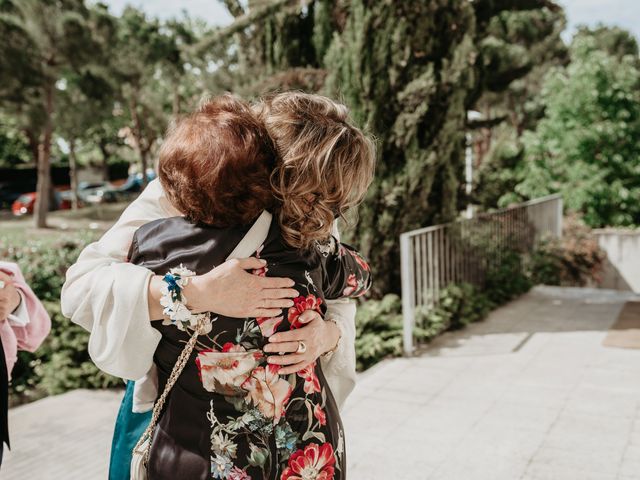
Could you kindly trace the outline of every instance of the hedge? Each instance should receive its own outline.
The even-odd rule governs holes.
[[[43,344],[35,353],[19,352],[18,360],[12,374],[11,397],[11,405],[34,400],[47,395],[57,394],[77,388],[106,388],[123,385],[122,381],[99,370],[90,359],[87,349],[89,335],[86,331],[63,316],[60,311],[59,299],[67,268],[75,262],[80,252],[85,245],[95,238],[91,233],[75,234],[60,240],[29,240],[16,244],[15,239],[0,238],[0,258],[18,263],[28,283],[44,304],[52,319],[52,331]]]
[[[39,350],[34,353],[21,352],[13,373],[12,388],[12,404],[23,402],[77,388],[108,388],[122,385],[122,381],[100,371],[92,362],[87,351],[88,333],[60,314],[59,299],[66,269],[75,262],[82,248],[95,238],[95,234],[79,234],[56,240],[27,240],[19,244],[0,237],[0,257],[19,264],[28,282],[45,305],[52,318],[52,332]],[[580,285],[597,281],[605,256],[583,226],[571,218],[562,240],[542,240],[531,256],[509,251],[502,252],[500,264],[487,272],[483,290],[466,283],[448,285],[442,292],[439,304],[433,309],[416,311],[416,341],[424,343],[447,330],[460,328],[484,318],[490,310],[527,291],[533,284]],[[385,357],[402,355],[402,321],[401,300],[397,295],[389,294],[378,300],[367,300],[360,304],[356,318],[356,344],[357,366],[359,370],[367,369]]]

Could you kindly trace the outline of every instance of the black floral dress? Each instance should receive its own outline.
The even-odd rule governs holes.
[[[263,480],[325,480],[345,478],[345,445],[343,428],[337,406],[318,362],[295,374],[284,376],[278,375],[278,367],[267,363],[263,347],[273,333],[301,327],[300,314],[309,309],[325,314],[325,299],[360,296],[370,288],[369,266],[356,251],[333,240],[305,254],[284,245],[277,222],[272,222],[267,238],[255,255],[268,261],[266,266],[253,274],[293,278],[300,293],[293,306],[274,318],[231,318],[213,314],[209,333],[200,336],[193,354],[170,394],[153,438],[148,468],[150,480],[198,479]],[[222,229],[195,225],[180,216],[144,224],[135,234],[129,260],[162,275],[172,268],[182,266],[201,275],[222,263],[248,230],[249,226]],[[162,335],[154,359],[159,371],[159,386],[162,390],[175,363],[191,334],[164,322],[153,322]]]

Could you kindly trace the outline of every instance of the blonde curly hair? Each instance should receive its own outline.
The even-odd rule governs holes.
[[[331,233],[334,220],[339,217],[343,217],[346,211],[360,203],[373,179],[376,155],[374,140],[352,124],[347,107],[323,96],[298,92],[285,92],[268,97],[254,105],[254,110],[262,121],[274,143],[277,153],[276,167],[271,175],[271,183],[274,195],[278,201],[277,212],[284,240],[294,248],[307,249],[316,241],[326,241]]]

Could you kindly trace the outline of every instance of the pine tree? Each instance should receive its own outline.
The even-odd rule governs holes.
[[[518,181],[516,171],[523,157],[522,135],[526,129],[533,129],[544,114],[544,107],[539,99],[544,77],[554,67],[568,63],[568,51],[560,35],[566,25],[564,13],[561,9],[543,8],[529,11],[506,11],[494,17],[488,26],[487,35],[480,46],[490,51],[496,70],[500,70],[502,65],[521,65],[529,69],[527,74],[510,83],[508,88],[497,91],[487,88],[472,107],[483,115],[483,122],[474,122],[473,139],[475,178],[471,201],[485,209],[498,207],[500,200],[505,193],[512,192]]]
[[[11,35],[0,51],[0,56],[9,59],[21,57],[15,53],[25,48],[23,58],[14,65],[2,65],[0,72],[1,83],[10,86],[3,92],[2,103],[4,108],[21,120],[30,142],[37,147],[37,194],[34,216],[36,227],[46,227],[46,218],[49,208],[52,190],[50,174],[51,153],[58,91],[57,84],[67,71],[79,72],[93,59],[96,47],[91,31],[89,11],[82,0],[22,0],[2,2],[2,9],[4,13],[0,19],[0,28]],[[19,68],[18,78],[26,79],[24,84],[16,83],[13,77]]]

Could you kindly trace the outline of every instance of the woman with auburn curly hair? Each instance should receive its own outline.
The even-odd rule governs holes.
[[[233,313],[218,315],[196,342],[197,363],[190,357],[169,395],[165,413],[161,416],[149,458],[150,478],[172,478],[177,469],[186,478],[344,478],[344,439],[337,409],[351,389],[353,342],[348,332],[353,316],[327,313],[326,320],[336,319],[342,325],[321,319],[327,308],[337,310],[338,305],[327,305],[331,298],[355,296],[364,293],[369,286],[368,266],[356,252],[330,238],[334,220],[362,198],[373,175],[374,153],[372,141],[350,124],[345,107],[319,96],[285,92],[256,105],[253,110],[275,148],[275,169],[267,171],[270,197],[262,197],[260,188],[248,191],[248,186],[262,185],[260,162],[239,166],[238,161],[251,158],[249,145],[264,142],[263,134],[243,135],[236,139],[220,134],[205,136],[210,106],[170,132],[175,141],[166,141],[159,169],[162,189],[153,202],[168,202],[186,216],[148,223],[137,232],[131,248],[131,267],[145,267],[157,274],[148,280],[148,309],[150,318],[161,318],[163,309],[173,308],[174,324],[152,327],[164,333],[154,356],[159,369],[161,390],[170,378],[171,367],[189,335],[175,326],[189,318],[183,329],[199,326],[190,316],[193,312],[218,311],[205,303],[209,295],[202,279],[213,265],[221,265],[234,243],[260,239],[262,244],[253,247],[263,263],[252,265],[256,279],[272,280],[272,274],[292,278],[299,293],[292,306],[266,304],[267,314],[239,321]],[[163,273],[180,264],[198,273],[181,287],[174,282],[185,271],[174,271],[162,297]],[[209,430],[195,437],[182,425],[193,424],[191,413]],[[278,219],[264,230],[266,216],[258,211],[260,206],[272,209]],[[166,295],[179,289],[186,299],[186,310]],[[83,285],[82,275],[70,274],[66,288]],[[180,408],[180,398],[201,401],[198,408]],[[238,107],[245,126],[251,126],[244,108]],[[243,167],[253,175],[237,180]],[[120,348],[124,356],[131,355],[132,346]],[[180,169],[177,157],[191,165]],[[262,160],[269,165],[268,145]],[[217,168],[206,168],[206,163],[216,161]],[[220,202],[220,195],[237,192]],[[263,237],[254,235],[256,228],[263,231]],[[247,226],[246,218],[258,219]],[[218,152],[207,158],[206,151]]]

